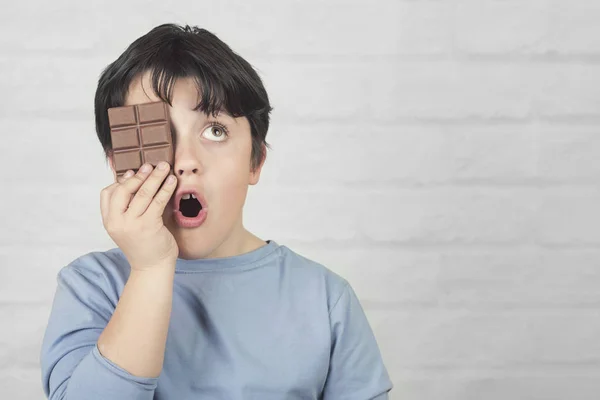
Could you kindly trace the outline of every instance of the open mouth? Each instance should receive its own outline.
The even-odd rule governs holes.
[[[202,205],[194,195],[195,194],[184,194],[181,198],[179,202],[179,210],[184,217],[192,218],[197,217],[202,209]]]
[[[208,213],[208,207],[205,199],[202,194],[198,192],[192,187],[185,188],[180,188],[173,198],[172,203],[173,217],[177,226],[181,228],[196,228],[202,225],[206,221]]]

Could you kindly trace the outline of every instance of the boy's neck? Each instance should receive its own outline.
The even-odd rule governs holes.
[[[266,242],[245,229],[243,230],[245,238],[243,246],[240,246],[241,250],[240,254],[248,253],[266,245]]]
[[[202,258],[222,258],[231,257],[243,254],[248,253],[266,245],[266,242],[242,227],[235,235],[231,236],[218,248],[210,254]],[[183,259],[196,259],[200,256],[190,254],[180,250],[180,254],[179,257]]]

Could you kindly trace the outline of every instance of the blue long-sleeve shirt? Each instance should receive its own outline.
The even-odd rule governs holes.
[[[342,399],[347,400],[388,399],[388,393],[393,387],[372,330],[356,295],[348,282],[322,265],[310,260],[271,240],[259,249],[237,256],[215,259],[177,260],[174,280],[172,309],[163,366],[159,377],[136,377],[101,355],[97,346],[97,340],[113,314],[130,273],[130,266],[123,253],[117,248],[102,252],[91,252],[76,259],[61,269],[56,277],[58,283],[42,345],[40,358],[43,389],[49,400],[142,400],[243,399],[277,400],[290,399]]]

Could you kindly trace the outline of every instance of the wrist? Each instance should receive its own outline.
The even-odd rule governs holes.
[[[174,274],[176,262],[173,260],[150,265],[151,264],[147,264],[142,266],[135,264],[131,264],[131,274],[140,275],[155,275]]]

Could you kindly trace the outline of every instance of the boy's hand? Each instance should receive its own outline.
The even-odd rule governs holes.
[[[125,254],[133,270],[147,270],[165,265],[170,262],[174,263],[178,256],[179,251],[175,238],[164,225],[162,215],[175,190],[177,181],[174,175],[169,175],[173,182],[164,181],[170,170],[168,163],[163,162],[166,167],[160,170],[161,162],[154,170],[151,164],[145,164],[150,168],[144,172],[142,167],[135,176],[129,177],[134,171],[130,171],[114,183],[104,188],[101,192],[101,209],[103,224],[109,235]]]

